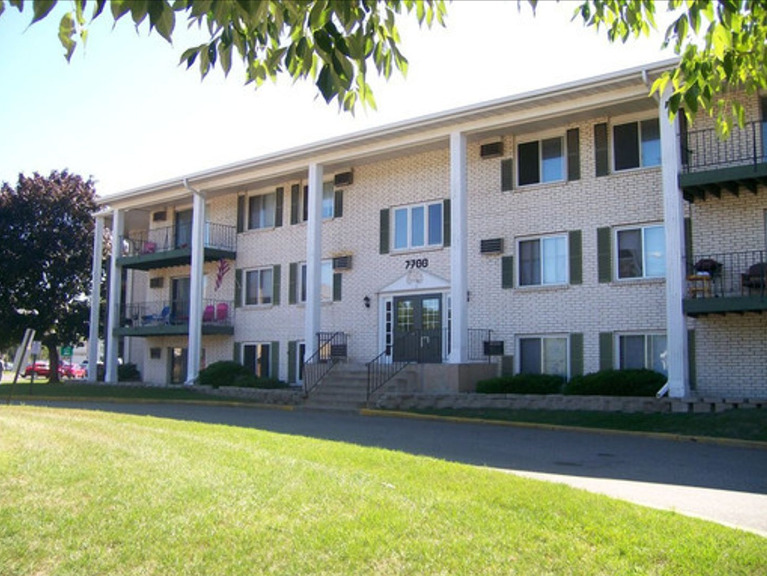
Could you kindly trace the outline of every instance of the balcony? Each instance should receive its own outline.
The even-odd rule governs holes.
[[[177,335],[189,335],[189,301],[175,301],[158,301],[146,303],[133,303],[125,305],[119,328],[115,331],[117,336],[142,337]],[[213,335],[217,334],[234,335],[234,307],[232,301],[220,301],[207,299],[203,301],[202,335]]]
[[[685,200],[693,202],[697,199],[705,200],[709,196],[720,198],[723,192],[738,196],[743,189],[756,195],[758,184],[767,185],[767,126],[761,122],[753,122],[745,125],[743,129],[735,129],[727,140],[721,140],[714,129],[691,131],[680,135],[680,148],[682,156],[682,172],[678,178]]]
[[[122,255],[118,259],[118,265],[127,268],[146,270],[191,264],[191,225],[180,225],[152,229],[121,236]],[[204,226],[204,261],[213,261],[221,259],[236,259],[236,227],[207,221]]]
[[[717,314],[756,312],[767,310],[767,250],[753,250],[744,252],[704,254],[695,256],[690,260],[694,263],[688,268],[687,283],[687,293],[682,305],[686,314],[693,317]]]

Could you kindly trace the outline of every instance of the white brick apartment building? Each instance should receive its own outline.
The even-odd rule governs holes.
[[[304,359],[311,365],[332,355],[356,364],[412,362],[429,367],[425,390],[470,391],[478,378],[497,373],[544,372],[571,376],[607,368],[647,367],[668,373],[671,396],[709,395],[767,397],[767,325],[764,269],[767,219],[767,167],[762,127],[765,106],[753,96],[747,128],[725,143],[718,142],[706,117],[691,127],[667,122],[663,102],[648,96],[650,82],[671,63],[666,62],[440,113],[192,174],[105,198],[97,217],[96,254],[104,226],[115,234],[107,322],[107,380],[116,380],[118,357],[137,364],[147,382],[192,383],[204,365],[234,358],[261,374],[301,385]],[[98,307],[93,308],[91,326],[98,326]],[[101,278],[100,262],[94,262],[94,279]]]

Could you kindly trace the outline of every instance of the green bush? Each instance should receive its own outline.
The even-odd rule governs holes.
[[[506,376],[479,381],[477,387],[477,392],[487,394],[553,394],[560,393],[565,379],[558,375],[540,374],[518,374],[513,376]]]
[[[288,386],[285,382],[272,378],[260,378],[247,368],[239,363],[232,361],[220,361],[212,364],[206,368],[200,371],[199,378],[200,385],[208,385],[214,388],[231,386],[236,387],[271,389],[284,388]]]
[[[121,381],[136,382],[141,381],[141,374],[137,367],[135,363],[119,364],[117,368],[118,381],[123,382]],[[97,372],[100,367],[97,365]]]
[[[636,369],[632,370],[605,370],[575,377],[565,385],[564,393],[570,395],[636,396],[654,396],[667,380],[665,375],[651,370],[643,369]]]

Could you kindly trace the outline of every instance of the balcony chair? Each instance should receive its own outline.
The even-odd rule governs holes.
[[[215,309],[213,305],[207,305],[203,311],[202,320],[204,323],[213,322],[215,315]]]
[[[746,273],[741,274],[741,284],[742,288],[747,289],[750,296],[752,290],[757,290],[760,294],[764,295],[767,284],[767,263],[763,262],[759,262],[750,266]]]
[[[223,302],[217,304],[216,309],[216,322],[226,322],[228,318],[228,313],[229,307],[227,303]]]
[[[161,310],[160,314],[154,314],[146,315],[142,316],[142,324],[147,325],[158,324],[160,325],[169,324],[170,316],[170,306],[166,306]]]
[[[141,249],[141,254],[151,254],[155,253],[157,247],[156,243],[148,241],[145,241]]]

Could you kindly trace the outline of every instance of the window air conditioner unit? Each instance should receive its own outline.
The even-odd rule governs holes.
[[[345,256],[333,258],[333,270],[350,270],[352,263],[352,256],[350,255]]]
[[[481,240],[480,247],[480,254],[499,254],[503,252],[503,238],[495,238],[489,239]]]
[[[167,212],[163,210],[163,211],[154,212],[152,216],[153,221],[156,222],[162,222],[166,221],[167,217]]]
[[[501,141],[480,145],[480,154],[481,158],[491,158],[498,157],[503,155],[503,142]]]
[[[335,174],[334,179],[334,186],[338,187],[341,186],[347,186],[353,184],[353,171],[349,171]]]

